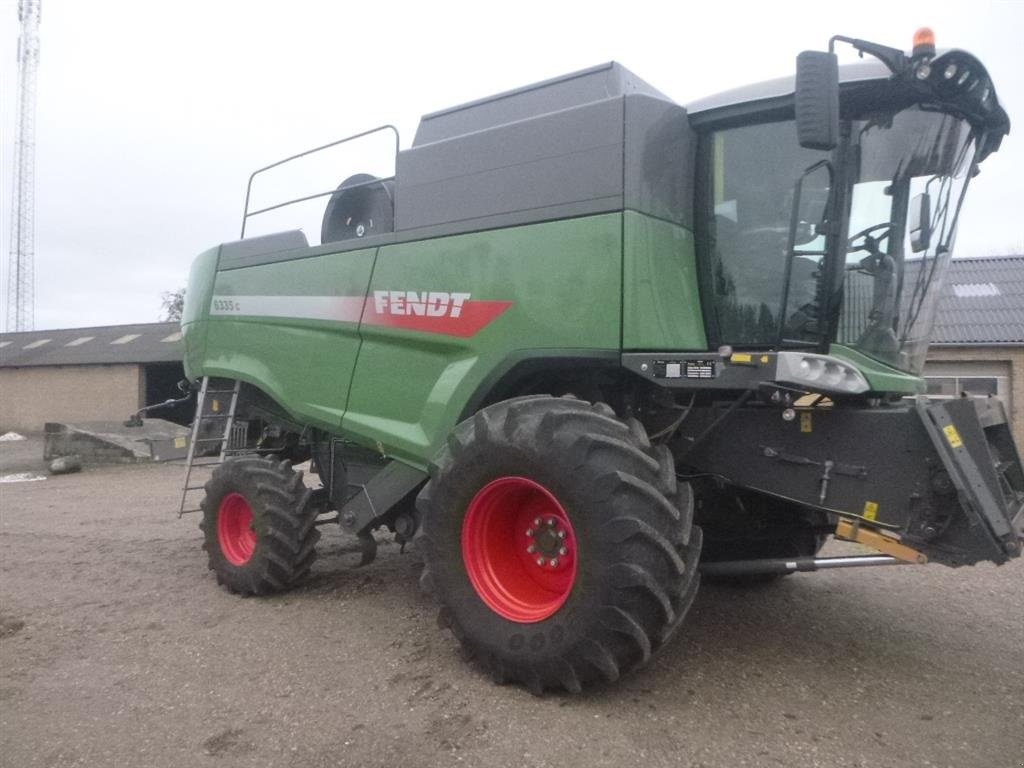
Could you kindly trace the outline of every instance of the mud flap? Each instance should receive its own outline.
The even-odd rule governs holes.
[[[1024,472],[1001,402],[993,398],[981,400],[964,398],[936,402],[920,396],[916,402],[917,411],[955,489],[961,511],[967,522],[965,533],[970,533],[971,550],[965,562],[988,560],[999,563],[1020,555],[1024,528]],[[956,542],[966,549],[966,541]]]

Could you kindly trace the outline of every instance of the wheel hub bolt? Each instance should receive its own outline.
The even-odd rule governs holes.
[[[527,553],[532,554],[536,552],[536,547],[534,544],[530,544],[527,548]]]
[[[542,557],[538,557],[536,562],[538,566],[543,566],[546,560]]]
[[[557,521],[553,518],[549,518],[547,521],[547,525],[550,527],[555,527]]]
[[[535,532],[533,528],[528,528],[526,531],[526,536],[531,538],[533,537]]]
[[[558,559],[557,558],[553,558],[549,560],[549,565],[552,567],[557,567],[559,563]]]
[[[564,556],[568,555],[568,550],[565,546],[561,546],[558,551],[559,555]]]
[[[533,524],[535,527],[539,527],[541,524],[541,520],[539,517],[534,519]]]
[[[560,529],[557,531],[557,535],[559,539],[564,539],[566,536],[566,532],[564,529]]]

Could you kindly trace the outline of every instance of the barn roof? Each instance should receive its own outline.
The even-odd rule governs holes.
[[[1024,255],[961,259],[953,260],[937,308],[931,344],[944,345],[967,345],[1024,344]]]
[[[0,367],[14,367],[107,364],[128,364],[162,362],[180,362],[184,354],[178,322],[167,322],[8,333],[0,334]]]

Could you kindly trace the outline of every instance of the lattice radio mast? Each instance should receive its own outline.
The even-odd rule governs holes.
[[[21,24],[19,43],[19,79],[17,101],[17,118],[14,151],[11,222],[11,238],[8,267],[6,331],[32,330],[34,326],[34,190],[36,86],[39,55],[39,28],[41,13],[41,0],[19,0],[19,17]]]

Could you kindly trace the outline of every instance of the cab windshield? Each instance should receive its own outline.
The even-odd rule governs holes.
[[[952,250],[956,221],[974,158],[974,138],[967,123],[950,114],[914,106],[899,110],[865,113],[842,123],[843,142],[834,153],[800,148],[792,120],[750,125],[711,132],[703,149],[710,184],[706,195],[701,273],[706,316],[711,337],[720,344],[763,348],[826,347],[834,340],[902,370],[918,374],[923,365],[939,290]]]
[[[952,254],[956,222],[965,191],[975,150],[969,125],[948,114],[924,111],[916,107],[888,116],[855,121],[851,126],[849,220],[837,341],[903,370],[919,374],[923,367],[941,284]]]

